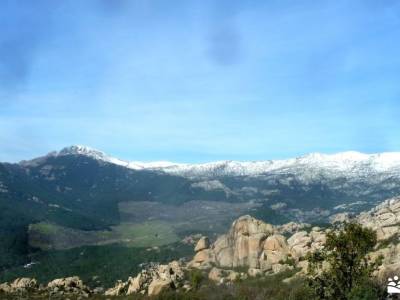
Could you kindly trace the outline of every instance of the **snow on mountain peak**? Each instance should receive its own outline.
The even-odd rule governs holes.
[[[79,145],[71,145],[73,146],[65,147],[55,155],[61,156],[66,155],[82,155],[90,157],[94,159],[107,162],[126,167],[132,169],[138,170],[145,169],[160,169],[172,166],[176,166],[181,164],[179,164],[166,161],[144,162],[140,162],[134,161],[130,162],[109,156],[105,153],[87,146]]]
[[[72,155],[82,155],[90,157],[94,159],[122,166],[127,167],[129,163],[125,161],[109,156],[103,152],[92,148],[87,146],[79,145],[71,145],[73,146],[66,147],[57,153],[56,154],[57,156]]]
[[[334,154],[311,153],[300,157],[290,159],[282,160],[250,161],[220,161],[205,163],[194,164],[180,163],[175,163],[167,161],[143,162],[122,160],[109,156],[103,152],[86,146],[78,145],[74,145],[63,149],[53,155],[59,156],[68,155],[84,155],[102,161],[122,166],[130,169],[139,170],[154,170],[176,175],[190,177],[233,176],[255,176],[271,172],[286,173],[309,174],[311,175],[320,173],[337,175],[342,174],[346,174],[350,176],[364,175],[374,173],[395,171],[400,174],[400,152],[372,154],[366,154],[354,151],[343,152]]]
[[[106,157],[106,154],[103,152],[86,146],[80,145],[71,145],[73,146],[66,147],[59,151],[58,155],[62,156],[63,155],[85,155],[89,156]]]

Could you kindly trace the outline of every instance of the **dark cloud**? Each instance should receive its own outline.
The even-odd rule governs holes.
[[[211,59],[217,63],[221,65],[231,65],[236,63],[240,61],[242,53],[242,49],[241,40],[240,36],[236,29],[232,26],[226,26],[222,28],[215,28],[209,39],[209,48],[208,53]]]
[[[28,76],[30,70],[31,62],[33,58],[36,46],[36,42],[35,39],[30,37],[17,36],[6,39],[0,41],[0,86],[4,88],[18,87],[22,84],[24,84]]]
[[[119,15],[125,12],[130,9],[131,5],[130,1],[126,0],[95,0],[93,4],[104,14],[113,16],[115,15]]]
[[[46,39],[46,34],[51,27],[49,23],[51,14],[50,10],[52,7],[48,1],[27,2],[25,1],[5,1],[0,4],[0,88],[5,89],[12,89],[17,88],[24,84],[29,76],[33,60],[39,45]]]
[[[237,15],[248,8],[244,4],[239,1],[228,1],[222,0],[216,2],[212,16],[212,20],[208,38],[208,49],[207,53],[211,60],[220,65],[224,65],[224,66],[236,64],[240,61],[243,53],[242,44],[240,33],[235,23]]]

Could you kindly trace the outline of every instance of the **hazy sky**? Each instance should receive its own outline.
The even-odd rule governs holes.
[[[353,0],[311,1],[264,0],[260,1],[189,1],[113,0],[35,1],[1,0],[0,5],[0,161],[16,161],[33,157],[73,144],[82,144],[97,148],[118,157],[131,160],[167,160],[183,162],[199,162],[224,159],[253,160],[284,158],[311,152],[335,152],[351,150],[366,152],[400,151],[400,1]]]

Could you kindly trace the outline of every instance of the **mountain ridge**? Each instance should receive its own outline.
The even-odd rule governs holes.
[[[150,162],[130,161],[124,160],[110,156],[103,152],[87,146],[77,145],[66,147],[59,151],[54,151],[45,156],[22,161],[18,164],[24,165],[28,165],[47,157],[52,156],[81,155],[87,156],[95,159],[99,161],[110,163],[135,170],[145,170],[160,171],[175,175],[189,177],[208,177],[208,173],[214,176],[255,176],[270,172],[283,172],[303,167],[312,169],[328,170],[357,175],[357,170],[362,169],[366,172],[382,173],[389,172],[393,172],[400,176],[400,152],[387,152],[368,154],[355,151],[349,151],[332,154],[312,153],[293,158],[277,160],[244,161],[228,160],[218,161],[203,163],[178,163],[167,161],[158,161]]]

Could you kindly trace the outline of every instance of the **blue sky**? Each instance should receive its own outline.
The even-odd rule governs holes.
[[[0,4],[0,161],[17,161],[41,155],[71,144],[82,144],[97,148],[118,157],[131,160],[168,160],[182,162],[200,162],[225,159],[254,160],[285,158],[312,152],[330,153],[351,150],[366,152],[400,151],[400,1],[285,1],[211,1],[91,0],[85,1],[3,0]]]

